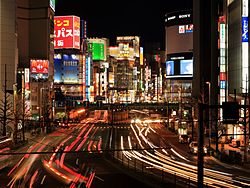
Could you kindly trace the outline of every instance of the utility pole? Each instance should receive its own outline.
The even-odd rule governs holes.
[[[209,89],[209,103],[208,101],[209,107],[209,116],[208,120],[209,126],[209,138],[208,143],[209,141],[208,145],[209,143],[209,152],[211,148],[211,133],[212,125],[211,127],[212,122],[211,117],[211,107],[210,109],[211,103],[211,96],[210,98],[211,92],[211,82],[206,82],[207,85],[208,83]]]
[[[5,65],[5,77],[4,92],[4,103],[3,118],[3,136],[6,136],[6,132],[7,120],[7,82],[6,67],[6,63]]]
[[[244,106],[244,161],[246,164],[247,160],[247,128],[246,130],[247,124],[246,112],[247,98],[247,91],[248,93],[247,84],[247,75],[246,77],[246,84],[245,88],[246,87],[245,91],[246,91],[245,95]]]
[[[203,162],[204,164],[203,153],[204,138],[203,121],[203,115],[204,105],[203,103],[199,103],[198,105],[199,113],[199,121],[198,138],[198,187],[201,188],[203,187],[203,173],[204,175],[203,168]]]
[[[22,128],[23,138],[23,142],[25,142],[25,125],[24,127],[25,123],[24,121],[25,119],[25,84],[24,69],[22,72],[22,108],[23,106],[22,112],[23,110],[22,115]]]

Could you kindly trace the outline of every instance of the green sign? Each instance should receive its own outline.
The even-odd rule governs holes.
[[[50,0],[50,5],[51,9],[55,12],[55,1],[57,0]]]
[[[104,49],[104,44],[102,43],[91,43],[93,44],[89,44],[90,53],[91,51],[92,53],[92,59],[95,60],[105,60]]]

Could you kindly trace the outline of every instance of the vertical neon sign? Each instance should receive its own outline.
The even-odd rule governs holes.
[[[90,57],[87,57],[86,60],[86,98],[89,102],[90,96]]]
[[[227,70],[226,53],[225,55],[226,49],[226,33],[225,20],[225,16],[221,16],[219,19],[218,27],[219,31],[219,49],[220,53],[219,57],[220,73],[219,79],[220,95],[220,103],[222,106],[222,103],[226,101],[227,85],[228,84],[227,77]],[[222,108],[220,111],[220,117],[222,117]]]
[[[86,59],[85,55],[83,55],[83,59],[82,60],[83,64],[82,79],[83,93],[83,100],[86,100]]]
[[[247,81],[249,77],[248,72],[248,36],[248,0],[242,0],[242,81],[241,85],[242,89],[242,93],[246,93],[248,90],[248,84],[246,84]]]

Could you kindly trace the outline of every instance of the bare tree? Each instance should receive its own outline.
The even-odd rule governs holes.
[[[4,95],[2,99],[0,99],[0,121],[2,129],[2,136],[6,136],[6,132],[7,126],[13,119],[13,95],[9,93],[5,90],[4,93]]]

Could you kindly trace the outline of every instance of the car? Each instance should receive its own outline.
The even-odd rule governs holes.
[[[188,135],[182,134],[184,135],[179,135],[179,143],[188,143],[188,139],[189,141],[188,137],[189,139]]]
[[[189,151],[193,154],[197,154],[198,152],[198,142],[196,141],[192,141],[189,145]],[[208,153],[208,149],[207,146],[204,146],[203,149],[203,153],[206,155]]]
[[[64,128],[69,128],[69,126],[67,122],[60,122],[59,125],[59,127]]]

